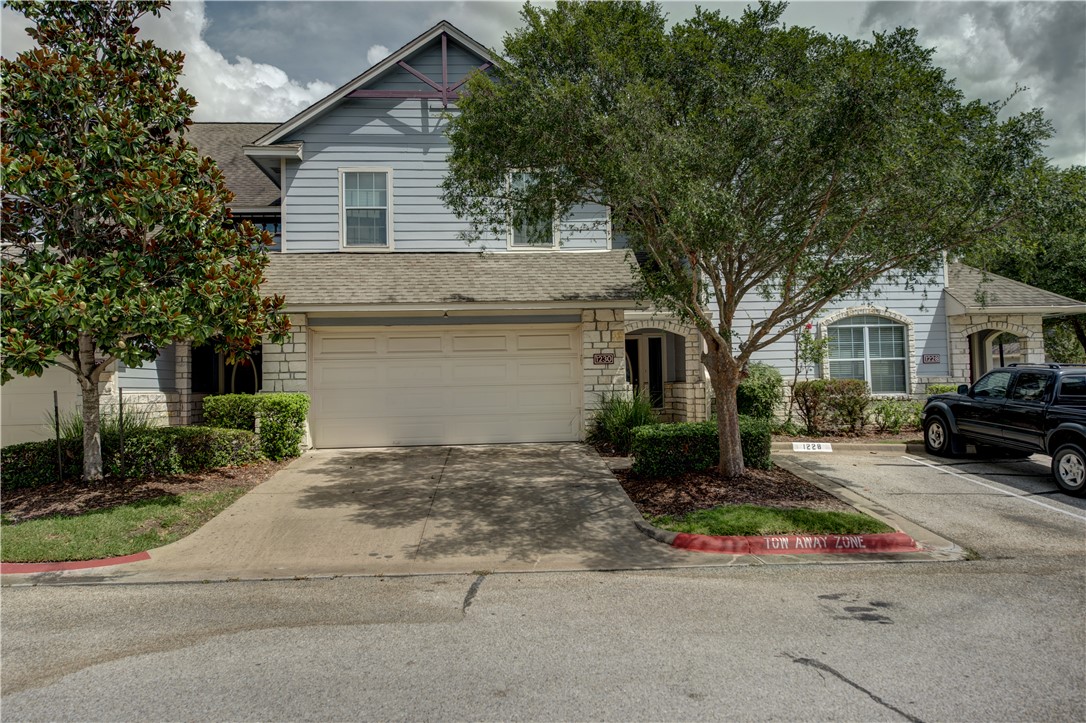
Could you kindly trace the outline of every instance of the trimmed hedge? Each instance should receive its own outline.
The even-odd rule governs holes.
[[[783,378],[776,368],[764,363],[759,362],[749,365],[747,377],[739,384],[736,395],[739,414],[761,419],[771,420],[775,418],[776,409],[780,406],[783,400]]]
[[[300,445],[305,433],[305,422],[310,403],[308,395],[300,393],[270,393],[257,395],[239,394],[221,395],[205,397],[203,403],[205,423],[211,427],[254,431],[258,430],[262,451],[267,458],[275,460],[298,456],[301,452]]]
[[[130,436],[126,435],[123,472],[125,477],[138,477],[200,471],[208,468],[249,463],[261,459],[259,440],[252,432],[201,427],[158,427],[137,432]],[[11,445],[0,450],[3,489],[33,488],[56,481],[56,440]],[[61,439],[64,479],[78,478],[82,473],[82,439]],[[104,434],[102,438],[103,469],[110,475],[122,474],[118,434]]]
[[[257,404],[259,397],[251,394],[228,394],[224,395],[208,396],[203,399],[203,415],[205,425],[209,427],[255,431],[256,427]]]
[[[633,430],[632,452],[635,458],[633,469],[635,473],[648,477],[659,477],[708,469],[716,466],[719,461],[718,429],[715,421],[708,422],[649,425]],[[769,421],[743,416],[739,419],[740,434],[744,463],[748,467],[766,469],[771,467],[772,426]]]
[[[937,394],[956,393],[958,385],[956,384],[947,384],[938,383],[934,384],[929,384],[927,387],[926,392],[929,396]]]
[[[263,454],[270,459],[275,460],[298,456],[302,453],[300,446],[305,433],[305,423],[310,404],[309,395],[298,393],[275,393],[258,395],[259,434]]]

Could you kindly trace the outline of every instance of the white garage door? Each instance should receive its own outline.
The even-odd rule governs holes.
[[[570,441],[580,438],[582,396],[579,328],[575,325],[537,325],[516,327],[488,326],[426,328],[411,327],[348,331],[318,331],[313,334],[310,359],[311,423],[315,447],[336,447]]]
[[[41,377],[27,377],[17,376],[0,388],[0,444],[4,445],[52,438],[54,434],[47,421],[53,410],[53,390],[57,390],[62,417],[67,412],[79,409],[81,397],[79,385],[74,374],[60,367],[52,367],[46,370]]]

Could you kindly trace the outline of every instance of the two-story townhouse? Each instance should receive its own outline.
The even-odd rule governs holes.
[[[141,369],[121,369],[106,382],[106,393],[143,402],[173,424],[197,420],[202,395],[234,391],[303,391],[312,395],[311,440],[318,447],[581,440],[601,394],[640,387],[671,420],[702,420],[710,414],[710,391],[700,359],[702,341],[693,326],[646,307],[635,298],[635,278],[621,240],[612,237],[605,208],[584,208],[554,224],[553,233],[530,237],[514,224],[502,237],[471,238],[470,226],[447,210],[440,197],[449,145],[443,131],[467,74],[492,63],[489,51],[447,22],[440,23],[283,124],[195,123],[187,138],[218,163],[235,195],[233,215],[261,224],[275,235],[264,292],[285,295],[295,331],[286,345],[263,344],[253,366],[228,367],[212,351],[178,343]],[[1045,316],[1086,312],[1086,304],[958,264],[945,264],[941,275],[914,287],[883,283],[874,297],[837,299],[817,320],[811,332],[830,340],[828,360],[803,376],[865,378],[876,394],[923,396],[928,383],[972,380],[999,363],[1044,360],[1042,320]],[[4,386],[4,443],[10,443],[9,418],[13,406],[36,418],[19,428],[21,438],[47,436],[39,421],[61,370],[53,370],[48,382],[23,380]],[[785,338],[756,356],[790,378],[795,374],[796,340]],[[741,306],[748,319],[760,318],[769,302],[753,297]]]

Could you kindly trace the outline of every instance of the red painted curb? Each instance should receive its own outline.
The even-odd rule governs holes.
[[[25,574],[34,573],[85,569],[134,562],[150,559],[150,553],[145,551],[131,555],[101,559],[80,561],[60,562],[26,563],[0,563],[0,574]]]
[[[679,533],[671,544],[676,548],[720,554],[795,554],[882,553],[916,552],[920,546],[909,536],[901,532],[857,535],[802,535],[740,536],[715,536]]]

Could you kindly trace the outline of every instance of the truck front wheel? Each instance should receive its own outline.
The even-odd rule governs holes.
[[[957,435],[950,431],[950,427],[944,418],[938,415],[933,415],[924,423],[924,438],[925,448],[928,453],[938,456],[953,456],[961,453],[961,442]]]
[[[1073,496],[1083,496],[1086,492],[1086,454],[1080,446],[1069,442],[1057,448],[1052,459],[1052,471],[1056,482],[1062,491]]]

